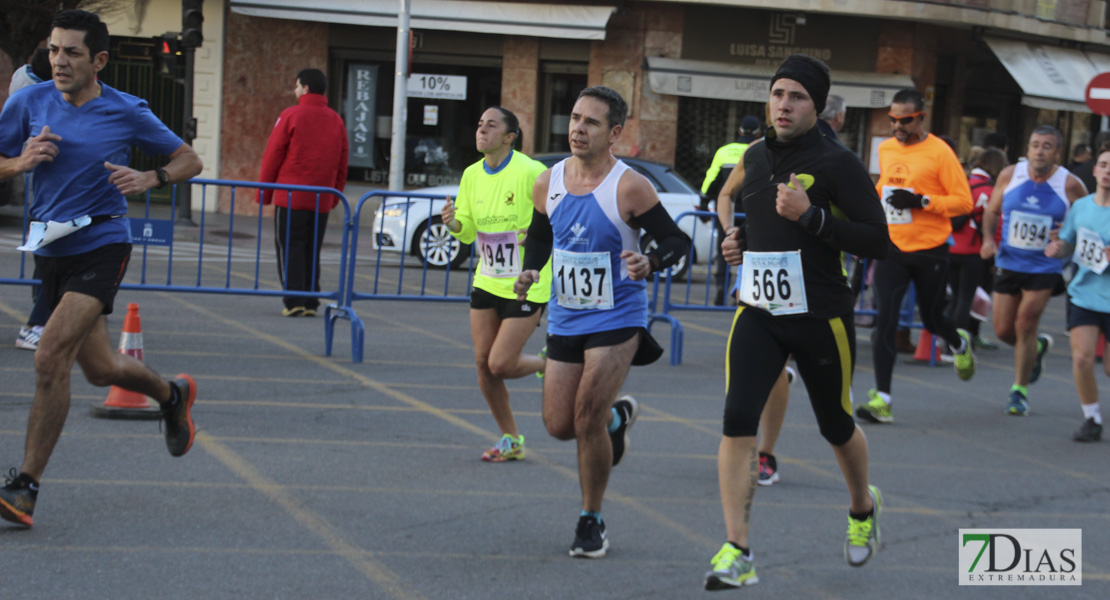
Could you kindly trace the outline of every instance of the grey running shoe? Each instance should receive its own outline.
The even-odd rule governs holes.
[[[858,418],[875,423],[890,423],[893,421],[891,405],[885,402],[875,388],[868,391],[868,402],[859,404],[855,409],[855,413]]]
[[[844,555],[849,565],[855,567],[863,566],[878,550],[881,544],[879,523],[882,505],[881,491],[875,485],[869,485],[869,492],[873,501],[873,514],[864,520],[857,520],[849,516],[849,525],[844,546]]]
[[[960,379],[964,381],[970,380],[973,376],[975,372],[975,359],[973,351],[973,343],[968,332],[962,329],[958,329],[957,332],[962,339],[964,348],[963,352],[956,352],[956,348],[952,348],[952,354],[956,371]]]
[[[754,556],[750,551],[746,556],[738,549],[726,542],[712,560],[712,568],[705,576],[705,589],[709,591],[716,591],[736,588],[758,583],[758,579],[754,565]]]

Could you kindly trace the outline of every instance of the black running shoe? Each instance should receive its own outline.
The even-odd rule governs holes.
[[[779,481],[780,477],[777,468],[777,461],[774,455],[762,452],[759,452],[759,463],[758,485],[763,486],[769,486]]]
[[[15,468],[11,468],[6,478],[4,487],[0,489],[0,518],[30,528],[33,524],[32,517],[37,496],[37,491],[31,488],[29,484],[19,476]]]
[[[625,395],[616,401],[613,406],[622,419],[621,425],[616,431],[609,433],[612,445],[612,465],[617,466],[627,452],[630,442],[628,431],[637,418],[639,410],[638,402],[631,396]]]
[[[1073,436],[1073,441],[1084,442],[1096,442],[1100,440],[1102,432],[1103,426],[1095,422],[1093,417],[1087,418]]]
[[[609,547],[605,525],[592,515],[582,515],[577,524],[574,542],[568,554],[573,557],[596,558],[604,557]]]
[[[196,385],[194,379],[186,374],[179,374],[171,383],[179,392],[175,401],[161,406],[165,428],[165,436],[167,447],[171,455],[179,458],[188,452],[194,440],[195,432],[195,427],[191,417],[191,408],[196,398]]]

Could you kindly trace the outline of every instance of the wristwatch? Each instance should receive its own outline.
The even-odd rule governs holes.
[[[168,173],[164,169],[159,167],[155,169],[157,178],[159,182],[155,189],[160,189],[169,183],[170,177]]]

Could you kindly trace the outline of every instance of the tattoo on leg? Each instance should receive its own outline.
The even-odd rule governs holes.
[[[751,465],[757,462],[757,449],[754,445],[750,450],[749,459],[749,468],[750,474],[749,484],[745,491],[744,522],[745,526],[750,525],[750,515],[755,492],[758,484],[758,468],[753,468]]]

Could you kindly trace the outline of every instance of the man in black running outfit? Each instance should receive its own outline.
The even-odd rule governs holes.
[[[890,244],[881,204],[865,168],[853,153],[817,128],[817,116],[824,108],[831,81],[827,65],[805,54],[788,56],[770,82],[770,128],[763,143],[750,147],[744,158],[746,176],[739,193],[747,216],[743,232],[731,227],[722,248],[729,264],[744,263],[740,302],[727,346],[724,427],[717,460],[727,541],[712,561],[712,569],[705,576],[705,588],[713,591],[757,583],[748,532],[757,471],[756,435],[762,408],[789,355],[793,356],[810,396],[821,434],[832,444],[851,496],[848,535],[843,549],[849,565],[862,566],[878,550],[881,497],[877,487],[868,485],[868,451],[865,436],[853,421],[849,394],[855,357],[854,296],[842,268],[841,252],[872,258],[884,258]]]

